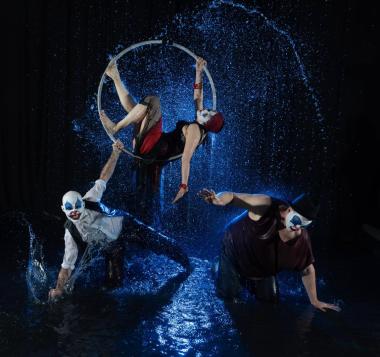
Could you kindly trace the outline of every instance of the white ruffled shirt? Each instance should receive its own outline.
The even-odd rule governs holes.
[[[86,242],[107,240],[109,241],[116,240],[120,234],[122,227],[123,217],[110,217],[95,211],[89,210],[85,208],[79,220],[73,222],[78,230],[83,241]],[[62,268],[74,270],[78,254],[78,250],[77,245],[69,231],[66,228],[64,237],[65,243],[65,250],[62,264]],[[83,199],[94,202],[100,202],[102,196],[106,188],[106,183],[104,180],[98,179],[93,186],[83,197]]]

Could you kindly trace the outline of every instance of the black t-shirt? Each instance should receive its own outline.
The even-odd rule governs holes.
[[[292,270],[301,271],[314,262],[314,259],[309,237],[307,230],[303,229],[300,236],[285,243],[279,237],[278,232],[280,224],[278,205],[275,200],[267,211],[258,221],[254,221],[246,214],[242,216],[239,220],[232,223],[226,230],[223,241],[224,247],[226,253],[234,263],[239,273],[244,277],[262,277],[271,276],[282,270]]]

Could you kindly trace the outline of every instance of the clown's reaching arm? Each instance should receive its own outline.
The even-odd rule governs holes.
[[[103,168],[100,175],[99,179],[95,181],[95,185],[87,192],[83,198],[88,201],[96,202],[100,202],[101,199],[106,187],[108,181],[111,177],[113,173],[117,163],[119,157],[121,152],[124,147],[121,141],[117,140],[112,146],[113,150],[107,162]]]
[[[112,61],[108,66],[105,72],[113,81],[120,101],[124,109],[128,112],[129,112],[134,108],[136,104],[134,100],[124,85],[120,77],[120,73],[119,73],[116,61]]]
[[[206,62],[203,58],[199,57],[198,56],[196,63],[196,73],[194,87],[194,99],[195,107],[196,111],[201,110],[203,110],[203,82],[202,78],[203,74],[203,70],[207,63]]]
[[[99,179],[103,180],[106,184],[112,175],[116,166],[116,164],[121,153],[124,148],[124,147],[123,143],[119,140],[118,140],[112,145],[113,149],[113,150],[110,157],[105,165],[102,170]]]
[[[315,270],[313,264],[311,264],[301,272],[302,277],[302,281],[309,298],[311,304],[316,308],[324,312],[328,309],[337,311],[341,311],[340,307],[335,305],[326,303],[319,301],[317,296],[316,279]]]
[[[56,288],[49,291],[49,299],[53,300],[58,298],[62,296],[64,292],[64,287],[68,280],[71,274],[71,270],[62,268],[61,269],[59,273],[57,281]]]
[[[207,189],[203,189],[198,194],[205,202],[210,203],[217,206],[224,206],[230,204],[234,206],[246,209],[253,212],[261,215],[271,204],[272,201],[270,196],[262,194],[249,194],[243,193],[225,192],[221,192],[217,194],[212,190]]]
[[[65,234],[64,238],[65,242],[65,251],[60,271],[58,275],[57,281],[55,289],[51,289],[49,292],[49,298],[54,300],[54,299],[58,298],[63,295],[65,285],[69,279],[73,270],[74,270],[78,254],[78,249],[76,244],[74,240],[69,231],[65,228]]]

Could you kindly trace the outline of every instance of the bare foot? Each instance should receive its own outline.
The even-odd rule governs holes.
[[[100,113],[100,119],[102,122],[107,131],[113,135],[117,133],[116,132],[115,128],[116,124],[111,121],[109,117],[105,114],[104,110],[103,109]]]

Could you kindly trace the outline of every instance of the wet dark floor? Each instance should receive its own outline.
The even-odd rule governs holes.
[[[373,279],[378,271],[378,264],[371,252],[357,253],[355,258],[335,258],[321,265],[318,281],[319,296],[322,301],[338,303],[343,309],[341,313],[316,311],[308,302],[299,277],[291,273],[281,273],[280,278],[281,303],[277,305],[262,303],[249,299],[244,303],[237,304],[225,303],[215,296],[211,271],[211,260],[191,258],[193,269],[189,276],[175,263],[166,258],[136,248],[129,252],[126,261],[127,272],[123,288],[105,292],[99,289],[103,266],[100,258],[96,259],[88,270],[77,282],[73,295],[54,305],[46,304],[43,295],[40,303],[36,302],[27,286],[25,271],[20,269],[16,272],[3,272],[1,278],[0,317],[1,355],[62,356],[106,356],[110,355],[143,356],[163,355],[168,356],[332,356],[377,356],[380,350],[380,312],[378,300],[379,290]],[[57,267],[50,267],[47,271],[50,281],[54,281]]]

